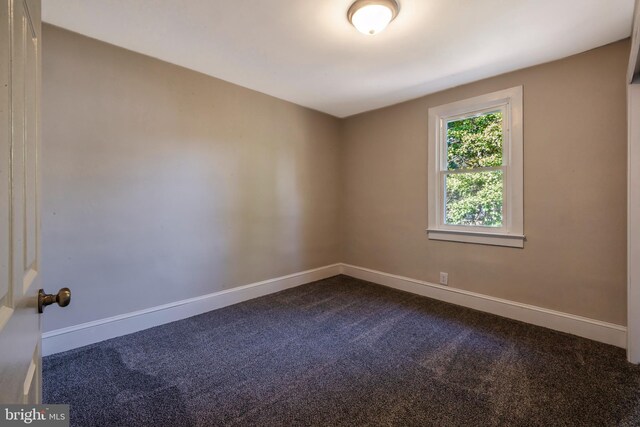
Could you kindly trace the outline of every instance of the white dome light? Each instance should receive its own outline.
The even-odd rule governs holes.
[[[348,18],[357,30],[364,34],[370,35],[374,35],[384,30],[391,21],[397,16],[399,9],[398,3],[394,0],[357,0],[350,8],[348,12]]]

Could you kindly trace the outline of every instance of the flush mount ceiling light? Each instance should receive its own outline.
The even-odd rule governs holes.
[[[348,11],[348,19],[354,26],[357,30],[364,34],[370,35],[374,35],[384,30],[387,26],[397,15],[399,11],[399,4],[394,0],[356,0],[351,6]]]

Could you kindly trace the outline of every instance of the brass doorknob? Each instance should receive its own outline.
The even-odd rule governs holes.
[[[57,294],[46,294],[43,289],[40,289],[38,293],[38,312],[43,313],[44,307],[52,304],[57,303],[60,307],[64,307],[68,306],[71,300],[71,293],[70,289],[65,287],[59,290]]]

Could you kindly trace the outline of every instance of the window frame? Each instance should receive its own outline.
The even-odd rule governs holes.
[[[519,86],[507,89],[443,105],[430,108],[428,127],[429,131],[428,194],[428,227],[427,231],[429,239],[514,247],[522,248],[524,244],[523,223],[523,86]],[[446,176],[455,173],[477,173],[492,170],[503,170],[503,222],[501,227],[447,224],[445,210]],[[473,117],[499,110],[503,113],[503,157],[502,166],[465,169],[461,172],[447,170],[447,122]]]

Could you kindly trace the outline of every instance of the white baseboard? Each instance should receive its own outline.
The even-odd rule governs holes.
[[[627,334],[627,328],[623,326],[574,315],[498,298],[409,278],[346,264],[341,264],[341,272],[346,275],[393,288],[443,301],[516,320],[579,336],[619,347],[626,348]]]
[[[69,350],[179,320],[283,290],[330,277],[340,274],[340,263],[326,266],[213,293],[159,306],[81,324],[44,333],[42,337],[42,352],[44,356]]]
[[[44,333],[42,339],[42,352],[44,356],[69,350],[186,318],[276,292],[337,275],[342,274],[397,289],[512,319],[579,336],[619,347],[626,348],[626,327],[583,317],[493,297],[365,268],[346,264],[331,265],[259,282],[176,302],[77,325]]]

